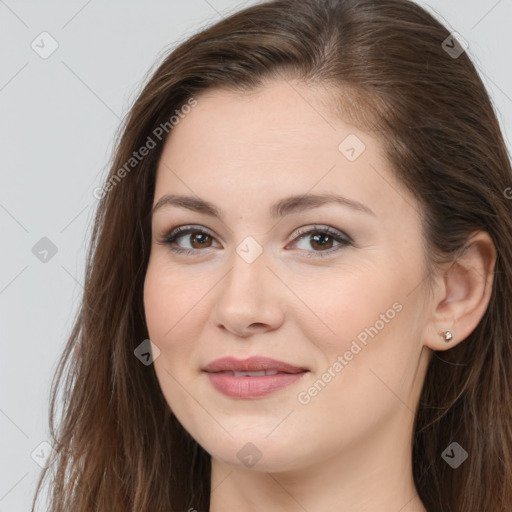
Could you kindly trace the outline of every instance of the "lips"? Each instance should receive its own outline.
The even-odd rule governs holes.
[[[241,377],[245,376],[252,377],[259,377],[264,376],[275,375],[279,373],[277,370],[272,370],[250,371],[231,371],[227,370],[229,371],[215,372],[216,373],[231,375],[237,377]]]
[[[207,365],[203,370],[208,376],[210,382],[215,389],[227,397],[241,399],[249,399],[260,398],[289,386],[298,380],[310,370],[265,357],[255,356],[244,360],[240,360],[229,357],[218,359]]]
[[[294,374],[306,371],[308,369],[299,367],[277,360],[265,357],[258,356],[254,356],[250,358],[241,360],[229,357],[218,359],[208,364],[203,370],[209,373],[232,372],[258,373],[263,372],[269,372]],[[263,374],[253,376],[262,376]]]

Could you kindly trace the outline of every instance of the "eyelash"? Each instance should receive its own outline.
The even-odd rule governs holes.
[[[341,244],[325,251],[305,251],[312,254],[307,254],[306,257],[326,257],[350,245],[353,245],[351,238],[342,232],[328,226],[315,226],[310,229],[299,229],[294,240],[300,240],[312,234],[325,234],[330,236],[335,241]],[[177,240],[186,234],[191,234],[200,233],[208,236],[214,238],[209,232],[203,229],[190,226],[180,226],[169,231],[159,243],[164,245],[168,245],[171,251],[189,256],[197,256],[203,249],[185,249],[173,245]]]

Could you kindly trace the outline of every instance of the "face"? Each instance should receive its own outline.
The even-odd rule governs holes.
[[[408,440],[427,362],[421,336],[426,322],[425,294],[421,285],[425,272],[418,204],[394,179],[378,139],[329,114],[318,90],[276,81],[250,94],[213,90],[196,97],[197,105],[176,125],[167,141],[158,166],[152,222],[152,246],[144,287],[144,304],[149,337],[159,350],[153,364],[163,393],[174,414],[196,441],[221,463],[260,471],[295,469],[313,465],[358,446],[380,446],[392,437]],[[186,196],[180,203],[169,199],[170,195]],[[328,201],[327,195],[341,197],[338,202]]]

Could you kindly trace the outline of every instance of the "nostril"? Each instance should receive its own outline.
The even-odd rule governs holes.
[[[258,328],[263,327],[266,325],[262,323],[254,323],[250,325],[249,328]]]

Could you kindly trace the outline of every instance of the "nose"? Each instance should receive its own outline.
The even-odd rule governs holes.
[[[285,288],[270,267],[264,251],[256,260],[249,263],[237,254],[234,254],[232,267],[221,281],[215,288],[217,295],[215,299],[213,310],[213,321],[218,328],[228,331],[240,337],[248,337],[253,334],[278,329],[283,322],[285,315]]]

